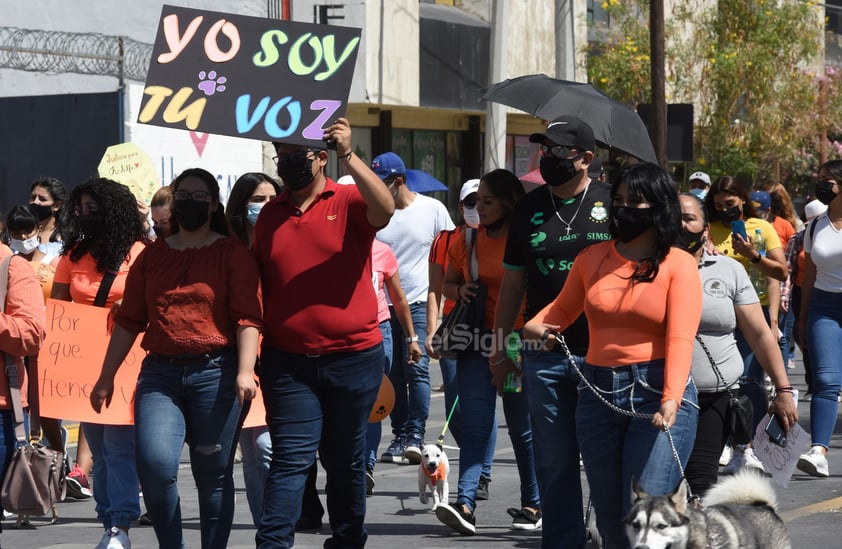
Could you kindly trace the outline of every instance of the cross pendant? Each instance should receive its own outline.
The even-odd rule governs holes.
[[[572,230],[569,224],[566,228],[566,235],[564,236],[568,236]]]

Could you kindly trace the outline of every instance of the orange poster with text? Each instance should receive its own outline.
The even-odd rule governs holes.
[[[50,299],[46,306],[47,335],[38,356],[38,386],[41,416],[47,417],[103,424],[125,425],[133,423],[133,402],[136,383],[142,360],[147,353],[139,346],[139,337],[116,374],[114,394],[110,406],[98,414],[91,408],[90,395],[101,370],[109,339],[107,331],[107,320],[109,309]]]

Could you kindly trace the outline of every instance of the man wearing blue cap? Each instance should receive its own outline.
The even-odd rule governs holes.
[[[400,157],[391,151],[375,157],[371,164],[372,171],[381,178],[394,198],[395,212],[388,226],[377,232],[377,239],[390,246],[398,262],[401,284],[410,307],[416,337],[407,338],[392,312],[393,356],[389,377],[395,389],[395,403],[391,416],[393,440],[381,457],[381,461],[399,463],[420,463],[431,394],[429,371],[429,359],[425,349],[419,362],[409,362],[405,347],[413,341],[419,341],[422,346],[426,338],[426,303],[429,283],[428,274],[428,254],[434,238],[440,231],[453,229],[454,225],[445,207],[440,201],[411,191],[406,184],[406,166]]]

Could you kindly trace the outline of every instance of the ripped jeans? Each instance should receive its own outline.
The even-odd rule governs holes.
[[[237,352],[233,348],[214,357],[204,356],[189,362],[151,354],[145,358],[138,380],[135,402],[136,462],[145,502],[160,547],[173,548],[183,547],[181,508],[177,485],[180,457],[186,440],[188,444],[192,474],[198,491],[202,549],[226,548],[234,515],[234,493],[233,470],[235,448],[243,418],[248,407],[241,408],[236,397]]]

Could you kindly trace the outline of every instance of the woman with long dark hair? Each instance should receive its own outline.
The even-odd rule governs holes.
[[[587,387],[580,389],[576,411],[577,434],[600,534],[606,547],[621,547],[627,545],[622,520],[631,505],[631,477],[636,476],[649,494],[668,494],[681,480],[680,468],[674,463],[673,444],[683,467],[693,447],[698,414],[697,391],[689,375],[694,340],[702,308],[702,291],[695,261],[690,255],[673,247],[680,227],[680,211],[676,188],[666,171],[654,164],[636,164],[624,170],[612,185],[609,230],[614,239],[589,246],[576,257],[564,286],[558,297],[530,320],[523,329],[529,344],[550,349],[559,344],[558,334],[585,312],[591,338],[581,375]]]
[[[524,195],[522,185],[515,175],[505,169],[496,169],[482,176],[477,192],[478,229],[465,229],[452,243],[447,252],[447,265],[441,291],[449,300],[469,302],[477,298],[478,282],[487,286],[487,296],[484,305],[484,329],[482,334],[491,333],[499,291],[503,276],[503,259],[511,215],[516,202]],[[436,509],[436,516],[441,522],[464,535],[474,535],[476,530],[474,513],[477,499],[477,490],[494,428],[497,390],[490,366],[489,350],[475,347],[459,353],[456,367],[463,428],[460,450],[460,462],[457,500],[454,505],[440,504]],[[542,520],[532,444],[532,433],[525,393],[503,393],[503,406],[520,478],[520,505],[507,511],[513,516],[512,528],[522,530],[539,529]],[[476,256],[476,280],[472,275],[472,249]],[[522,323],[522,307],[514,329],[520,330]]]
[[[61,229],[65,249],[56,271],[52,293],[53,298],[84,304],[116,308],[123,298],[128,271],[147,244],[147,235],[137,211],[137,201],[127,186],[99,177],[84,183],[73,190],[67,202],[67,214]],[[82,423],[81,428],[95,464],[93,471],[97,514],[105,529],[100,545],[115,547],[129,546],[128,531],[131,523],[140,516],[137,469],[135,463],[135,433],[132,425],[109,425]],[[90,497],[86,466],[83,460],[82,442],[77,452],[77,464],[68,476],[68,493]],[[101,287],[110,280],[110,289],[97,300]]]
[[[59,255],[62,250],[62,238],[63,206],[66,201],[66,189],[61,181],[52,177],[44,177],[35,180],[32,184],[29,205],[31,210],[38,220],[41,239],[39,246],[43,252],[52,255]]]
[[[183,171],[173,182],[172,223],[178,230],[165,239],[158,239],[139,257],[128,276],[124,301],[114,318],[115,325],[99,378],[91,393],[91,405],[98,412],[114,393],[114,376],[140,332],[145,332],[141,345],[149,352],[142,364],[135,395],[134,409],[138,471],[148,512],[161,547],[183,547],[181,512],[177,481],[181,451],[186,441],[189,446],[193,479],[198,486],[202,548],[226,548],[234,513],[233,463],[237,436],[256,389],[254,369],[261,318],[258,269],[254,257],[238,239],[229,237],[216,178],[204,169],[194,168]]]

